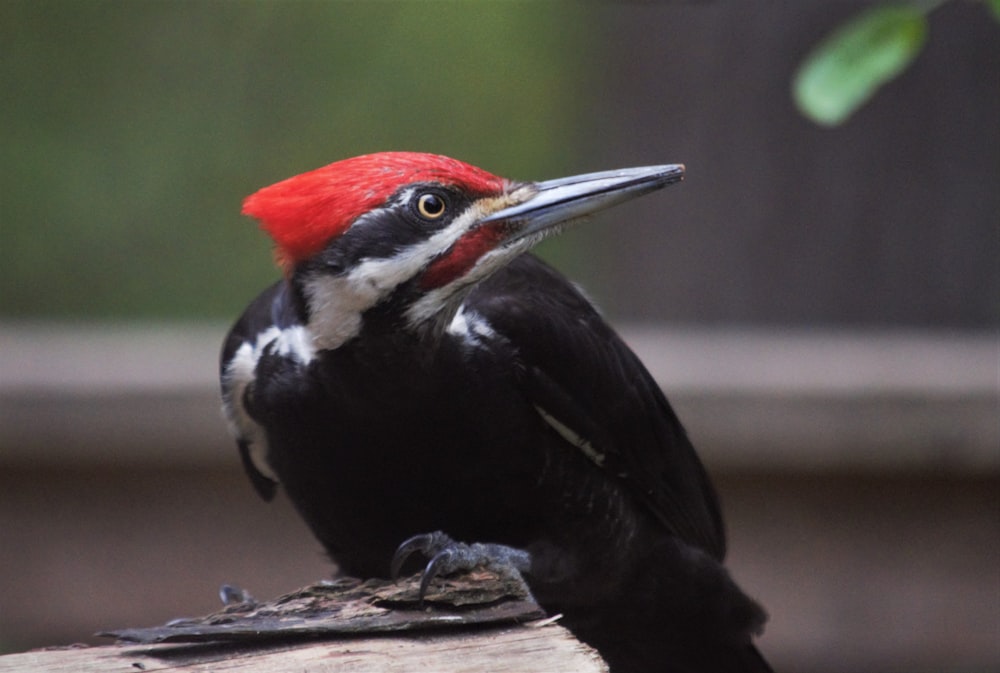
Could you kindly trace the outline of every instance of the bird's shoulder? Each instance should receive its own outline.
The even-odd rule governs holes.
[[[227,367],[233,360],[240,348],[271,336],[272,340],[279,331],[296,327],[301,325],[297,305],[292,296],[289,285],[283,279],[276,282],[258,294],[249,304],[227,333],[222,346],[220,357],[220,373],[225,375]]]
[[[580,289],[542,261],[527,254],[479,285],[464,302],[463,309],[482,323],[481,331],[495,334],[513,352],[521,389],[548,422],[611,476],[623,482],[673,534],[721,559],[725,551],[723,525],[715,492],[685,431],[664,395],[643,364]]]
[[[220,380],[223,411],[231,434],[236,441],[243,466],[258,493],[266,500],[271,500],[275,493],[277,478],[267,461],[268,445],[266,434],[259,422],[247,407],[247,394],[258,378],[261,359],[279,340],[295,344],[295,335],[302,331],[287,283],[279,281],[263,291],[251,302],[226,335],[220,354]]]

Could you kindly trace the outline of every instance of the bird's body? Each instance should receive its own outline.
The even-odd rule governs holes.
[[[571,183],[514,184],[430,155],[380,154],[389,168],[410,171],[361,213],[341,217],[304,245],[293,216],[330,208],[326,191],[351,168],[342,162],[316,186],[293,178],[246,207],[272,229],[287,276],[253,302],[227,338],[222,357],[223,398],[248,471],[261,494],[270,498],[278,482],[343,572],[364,577],[389,575],[394,551],[411,536],[440,530],[459,541],[495,543],[513,551],[535,596],[549,612],[563,612],[566,625],[601,651],[615,671],[768,671],[749,640],[764,622],[761,610],[734,585],[723,567],[724,533],[714,491],[682,427],[649,373],[582,294],[557,272],[524,251],[555,226],[552,211],[587,196]],[[290,245],[286,225],[299,237]],[[615,195],[620,185],[599,193]]]

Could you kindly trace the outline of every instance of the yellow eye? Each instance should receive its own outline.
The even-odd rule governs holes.
[[[420,216],[430,220],[434,220],[438,219],[444,215],[446,211],[446,202],[442,197],[434,193],[429,192],[419,195],[417,202],[417,210]]]

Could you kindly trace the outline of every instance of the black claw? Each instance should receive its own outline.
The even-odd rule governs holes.
[[[404,541],[397,549],[392,558],[390,568],[392,579],[398,579],[403,565],[413,553],[419,551],[425,556],[432,559],[443,549],[455,544],[453,540],[441,531],[436,531],[431,533],[416,535]]]
[[[503,545],[476,543],[472,544],[458,543],[440,530],[432,533],[417,535],[406,540],[398,547],[391,561],[390,567],[392,578],[397,579],[404,563],[417,550],[429,560],[422,572],[418,596],[421,604],[429,589],[430,584],[437,576],[449,574],[461,570],[470,570],[478,566],[484,566],[516,574],[523,584],[521,573],[528,571],[530,567],[530,556],[528,552]]]
[[[447,566],[452,554],[447,548],[433,555],[425,567],[422,575],[418,597],[422,602],[427,593],[431,582],[441,573],[442,567]]]

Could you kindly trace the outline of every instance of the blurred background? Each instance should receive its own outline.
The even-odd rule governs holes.
[[[630,165],[684,162],[686,182],[601,216],[544,245],[540,252],[588,289],[645,360],[676,406],[718,483],[730,529],[732,573],[772,614],[760,647],[779,671],[994,671],[1000,669],[1000,421],[997,334],[1000,299],[1000,30],[982,2],[948,2],[933,11],[926,45],[911,67],[840,128],[821,128],[801,116],[789,95],[793,74],[810,49],[867,3],[592,3],[89,2],[8,0],[0,5],[0,440],[0,652],[95,640],[99,629],[150,625],[217,609],[219,584],[235,583],[266,599],[329,575],[333,569],[284,499],[267,506],[252,493],[221,420],[216,389],[217,350],[230,320],[276,275],[267,238],[239,214],[241,198],[262,186],[347,156],[393,148],[445,153],[509,177],[539,179]]]

